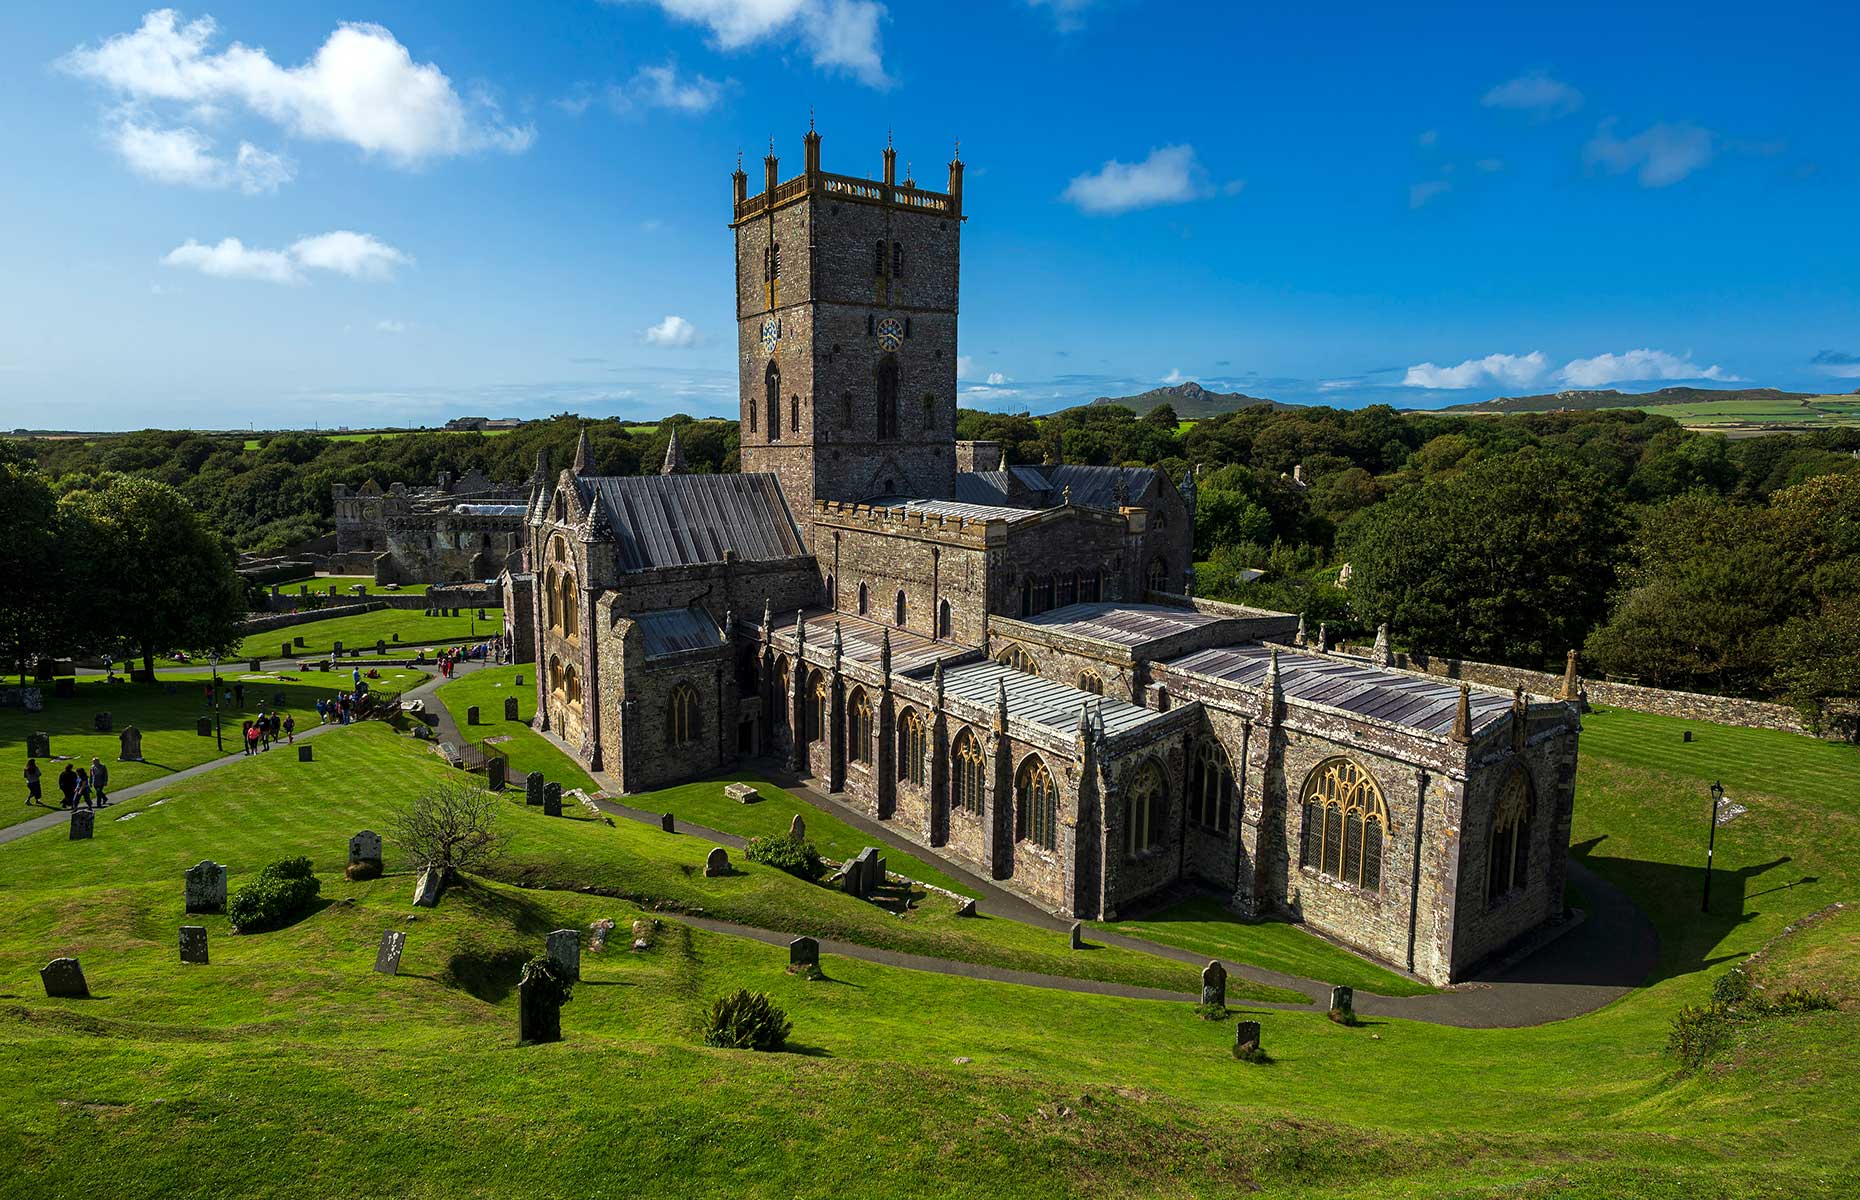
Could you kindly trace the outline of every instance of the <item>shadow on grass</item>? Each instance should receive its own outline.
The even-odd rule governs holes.
[[[829,1058],[833,1057],[832,1053],[825,1048],[792,1042],[786,1042],[778,1053],[782,1053],[814,1058]]]
[[[263,937],[267,934],[282,932],[293,928],[339,903],[347,905],[354,903],[349,900],[339,901],[333,898],[319,895],[282,923],[260,930],[249,932],[235,931],[235,936],[241,938]]]

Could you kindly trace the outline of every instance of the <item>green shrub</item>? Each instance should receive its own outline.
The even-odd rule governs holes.
[[[1674,1018],[1669,1035],[1668,1050],[1676,1056],[1686,1069],[1697,1069],[1730,1043],[1735,1016],[1733,1010],[1721,1003],[1707,1006],[1685,1005]]]
[[[573,983],[566,971],[557,961],[543,954],[528,960],[522,967],[521,981],[531,984],[545,1000],[558,1005],[572,999]]]
[[[773,1004],[765,993],[743,990],[712,1002],[705,1011],[702,1025],[704,1043],[712,1047],[769,1051],[781,1048],[792,1028],[784,1012]]]
[[[776,868],[811,882],[819,880],[826,867],[812,843],[784,835],[751,838],[745,846],[745,856],[747,860]]]
[[[1749,1000],[1752,992],[1752,983],[1748,971],[1740,965],[1725,972],[1714,981],[1712,996],[1713,1003],[1732,1006],[1741,1005]]]
[[[1762,1007],[1767,1015],[1790,1015],[1807,1012],[1830,1011],[1838,1007],[1834,997],[1826,991],[1818,989],[1796,988],[1785,990],[1764,1001]]]
[[[227,913],[230,922],[240,934],[260,932],[281,927],[304,910],[320,893],[320,881],[314,877],[310,860],[304,856],[271,863],[249,883],[239,889],[229,899]]]

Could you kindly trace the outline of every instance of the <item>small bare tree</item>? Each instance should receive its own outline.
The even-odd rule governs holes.
[[[510,836],[498,829],[502,801],[481,786],[445,781],[417,796],[393,818],[394,838],[419,870],[438,869],[443,881],[449,881],[462,871],[479,868],[495,860],[504,851]]]

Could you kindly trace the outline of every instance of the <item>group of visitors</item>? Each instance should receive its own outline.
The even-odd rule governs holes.
[[[330,698],[316,700],[320,724],[349,725],[360,715],[364,699],[370,690],[367,682],[359,677],[358,672],[352,691],[342,692]]]
[[[261,709],[254,720],[247,724],[245,731],[245,754],[249,756],[261,752],[268,752],[273,744],[282,740],[294,745],[295,716],[274,712],[267,714]]]
[[[99,758],[93,756],[88,771],[67,761],[57,779],[64,808],[99,807],[107,804],[108,769]],[[42,772],[35,758],[29,758],[23,774],[28,791],[27,805],[42,804]]]
[[[491,642],[481,642],[465,646],[444,647],[438,651],[436,661],[443,679],[451,679],[456,670],[460,661],[501,662],[506,658],[501,638]]]

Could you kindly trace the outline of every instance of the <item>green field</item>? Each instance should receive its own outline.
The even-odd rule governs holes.
[[[376,724],[323,735],[313,764],[271,754],[163,789],[171,802],[73,843],[54,830],[0,846],[0,1151],[0,1196],[198,1195],[639,1196],[1140,1196],[1717,1198],[1852,1196],[1860,1106],[1855,923],[1850,912],[1802,920],[1860,889],[1860,751],[1791,736],[1601,711],[1585,717],[1573,853],[1640,904],[1659,930],[1662,956],[1649,985],[1595,1013],[1529,1029],[1462,1029],[1381,1018],[1347,1029],[1312,1011],[1261,1011],[1270,1064],[1235,1063],[1232,1022],[1200,1021],[1190,1005],[1075,994],[905,970],[826,955],[820,983],[785,974],[785,950],[680,925],[683,910],[951,958],[1193,983],[1190,969],[1129,951],[1067,952],[1062,936],[1000,920],[959,921],[927,899],[906,919],[748,863],[726,878],[703,877],[704,841],[635,824],[550,820],[516,802],[501,811],[512,838],[506,862],[409,921],[412,881],[390,839],[386,878],[351,884],[339,875],[347,836],[362,827],[384,830],[397,798],[450,773],[437,757]],[[1750,1022],[1706,1071],[1683,1074],[1663,1049],[1672,1012],[1707,997],[1714,977],[1766,945],[1758,981],[1846,988],[1843,1010]],[[514,977],[550,929],[638,916],[663,922],[650,951],[586,954],[559,1046],[516,1048]],[[275,933],[234,937],[222,917],[184,918],[180,871],[208,855],[231,866],[234,888],[266,861],[299,852],[315,858],[324,889],[315,911]],[[694,1029],[706,1001],[743,985],[769,992],[795,1022],[787,1054],[706,1049]],[[1702,788],[1718,777],[1750,811],[1719,830],[1712,912],[1700,914]],[[55,953],[81,954],[94,1000],[44,999],[35,970]],[[185,920],[208,926],[213,965],[178,965],[174,929]],[[369,970],[380,931],[408,932],[398,978]]]
[[[1827,395],[1800,401],[1758,399],[1644,406],[1642,411],[1669,417],[1689,428],[1750,436],[1774,432],[1860,426],[1860,395]]]
[[[444,616],[428,617],[423,610],[391,608],[303,623],[247,636],[232,657],[239,659],[259,658],[268,660],[278,658],[284,643],[303,638],[305,645],[292,649],[292,656],[311,658],[328,655],[337,640],[347,649],[363,648],[364,660],[373,654],[377,639],[387,642],[389,654],[400,654],[396,648],[457,644],[493,637],[502,633],[502,608],[487,608],[485,620],[476,619],[477,610],[461,608],[459,617]]]
[[[438,433],[459,436],[494,437],[509,433],[511,429],[471,430],[422,429],[418,430],[398,430],[367,432],[333,432],[309,430],[299,431],[284,431],[300,436],[312,436],[340,442],[361,442],[377,438],[390,439],[416,434]],[[262,448],[265,439],[257,437],[248,437],[242,446],[248,452]]]

